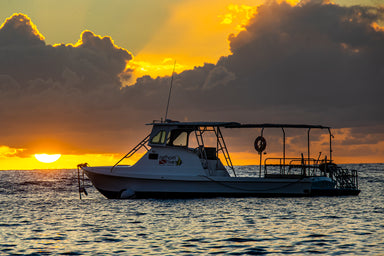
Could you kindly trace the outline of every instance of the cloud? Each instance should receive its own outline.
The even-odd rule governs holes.
[[[231,72],[228,71],[225,67],[221,66],[218,66],[211,70],[210,71],[203,85],[203,89],[212,89],[216,87],[221,87],[226,85],[231,81],[235,80],[236,78],[235,74]]]
[[[284,2],[278,3],[272,2],[259,6],[254,16],[239,34],[229,36],[231,54],[220,58],[216,64],[210,63],[174,75],[172,95],[168,117],[180,120],[221,120],[246,122],[309,123],[351,128],[349,136],[355,138],[363,131],[353,128],[384,126],[383,104],[384,86],[384,31],[379,27],[384,17],[384,10],[379,7],[356,6],[348,7],[317,1],[306,1],[294,6]],[[115,45],[111,38],[98,36],[90,31],[84,31],[79,42],[73,45],[46,45],[42,37],[38,36],[30,20],[25,15],[20,30],[8,19],[0,30],[1,35],[0,62],[1,120],[10,120],[0,127],[0,139],[15,148],[31,148],[50,143],[71,153],[87,152],[117,152],[125,150],[144,136],[148,129],[142,129],[142,124],[163,117],[166,105],[171,77],[140,77],[133,86],[123,87],[122,78],[129,78],[131,70],[125,69],[133,57],[128,51]],[[24,42],[20,44],[6,43],[20,40]]]
[[[380,7],[358,6],[345,7],[321,1],[307,1],[295,6],[285,3],[270,2],[257,8],[256,14],[243,31],[236,35],[229,36],[231,55],[222,57],[216,64],[207,64],[181,73],[174,78],[175,85],[169,116],[182,120],[234,120],[244,122],[267,122],[323,124],[338,128],[347,127],[360,127],[366,133],[370,133],[374,127],[382,126],[384,122],[382,94],[384,96],[384,31],[378,24],[384,20],[384,9]],[[348,136],[353,139],[350,144],[372,143],[377,145],[382,139],[383,129],[379,134],[361,137],[356,128],[351,130]],[[152,95],[161,95],[168,78],[154,79],[147,78],[146,84],[151,84]],[[134,87],[141,87],[139,83]],[[219,74],[231,74],[225,76]]]
[[[95,130],[104,129],[108,124],[97,124],[99,120],[107,121],[112,127],[117,121],[109,120],[116,115],[110,113],[121,107],[120,102],[124,105],[120,91],[121,83],[121,74],[129,77],[130,70],[125,70],[127,64],[133,57],[131,53],[126,50],[115,45],[111,37],[103,37],[96,35],[90,31],[84,31],[79,41],[74,45],[68,44],[46,45],[43,37],[28,17],[23,14],[15,14],[4,22],[0,29],[0,105],[1,109],[0,114],[1,120],[8,120],[2,122],[1,137],[7,144],[16,143],[25,148],[34,147],[45,140],[65,141],[69,139],[70,143],[62,143],[67,151],[76,145],[68,131],[82,134],[89,130],[93,129],[97,126]]]
[[[257,8],[257,13],[241,33],[229,37],[232,54],[222,58],[214,65],[208,64],[180,74],[175,78],[180,87],[175,89],[175,93],[182,97],[187,90],[189,96],[177,107],[183,109],[196,108],[196,111],[188,112],[188,119],[200,119],[205,107],[209,110],[216,109],[214,114],[207,117],[229,118],[234,117],[246,121],[253,117],[261,120],[279,122],[295,122],[324,123],[338,127],[356,126],[361,124],[372,125],[384,122],[384,117],[381,113],[383,108],[381,97],[384,92],[384,62],[382,58],[384,49],[384,32],[373,26],[383,19],[383,9],[378,7],[368,7],[360,6],[344,7],[334,4],[329,4],[318,1],[306,1],[299,5],[293,6],[284,2],[280,3],[271,2]],[[225,74],[231,74],[225,82],[225,87],[221,82],[222,77],[216,72],[225,70]],[[230,116],[226,109],[232,109],[244,114]],[[180,112],[174,112],[177,118],[183,118]],[[203,89],[211,88],[209,95]],[[146,81],[150,83],[156,80]]]
[[[12,157],[16,156],[22,152],[24,150],[22,149],[10,148],[10,147],[2,145],[0,145],[0,158]]]
[[[31,46],[40,46],[44,44],[44,38],[37,29],[35,25],[31,21],[29,17],[23,14],[19,13],[13,15],[4,22],[0,27],[0,46],[11,46],[9,45],[24,46],[26,45]]]

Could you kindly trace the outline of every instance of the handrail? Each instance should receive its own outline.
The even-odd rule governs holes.
[[[301,168],[302,173],[301,175],[317,176],[318,170],[322,174],[332,179],[335,183],[336,188],[341,189],[358,189],[358,172],[355,170],[349,170],[338,166],[334,164],[325,157],[323,160],[309,158],[266,158],[264,161],[264,175],[268,175],[267,167],[270,166],[270,167],[275,166],[280,167],[280,174],[285,175],[289,174],[281,171],[283,170],[282,166],[289,166],[294,168],[294,170],[300,170]],[[285,160],[289,161],[289,164],[281,164]],[[275,163],[269,164],[267,163],[272,161],[275,160]],[[325,164],[325,167],[320,167]]]
[[[285,171],[285,167],[289,167],[288,173],[291,169],[301,168],[304,173],[306,173],[306,170],[313,175],[315,174],[317,169],[321,171],[319,168],[319,164],[323,163],[327,163],[326,159],[321,160],[312,158],[266,158],[264,161],[264,174],[267,174],[268,170],[268,166],[273,167],[271,166],[280,167],[280,174],[286,174]],[[267,163],[272,161],[276,161],[275,162],[269,163]]]
[[[134,154],[140,149],[143,147],[145,147],[147,151],[149,150],[145,145],[149,140],[150,135],[146,135],[148,136],[146,137],[130,151],[122,158],[111,168],[110,172],[114,171],[113,170],[123,159],[131,157]]]
[[[301,158],[266,158],[264,161],[264,165],[266,166],[279,165],[286,166],[293,165],[293,162],[297,161],[298,163],[299,161],[301,165],[303,159]],[[305,162],[308,166],[309,165],[313,162],[313,164],[320,162],[316,159],[312,158],[304,158],[304,164]],[[271,160],[279,160],[279,164],[266,164],[268,163],[266,162]],[[289,161],[289,164],[282,164],[282,160],[283,162],[288,161]]]

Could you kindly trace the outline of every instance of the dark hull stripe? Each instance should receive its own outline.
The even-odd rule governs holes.
[[[272,193],[206,193],[184,192],[137,192],[130,198],[141,199],[153,198],[156,199],[166,199],[205,198],[225,197],[232,198],[258,197],[300,197],[323,196],[341,196],[358,195],[360,192],[360,190],[340,190],[342,189],[322,190],[317,189],[312,191],[308,194],[304,194]],[[114,191],[108,191],[99,189],[97,190],[106,197],[110,199],[121,199],[121,194],[123,191],[116,192]]]

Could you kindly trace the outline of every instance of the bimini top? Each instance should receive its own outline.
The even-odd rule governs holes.
[[[300,128],[313,129],[311,128],[318,129],[330,129],[331,127],[319,125],[297,124],[272,124],[268,123],[260,124],[243,124],[236,122],[183,122],[168,120],[168,119],[164,122],[154,122],[146,125],[161,126],[174,126],[186,128],[190,128],[195,129],[199,127],[213,127],[236,128]]]

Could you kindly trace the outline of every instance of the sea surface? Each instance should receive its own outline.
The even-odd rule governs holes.
[[[0,255],[268,255],[306,255],[310,254],[331,255],[384,255],[384,164],[358,164],[343,166],[359,170],[359,179],[361,192],[359,196],[301,198],[225,198],[175,200],[138,199],[134,200],[108,200],[100,194],[87,182],[88,196],[79,199],[76,170],[0,171]],[[238,172],[248,173],[256,167],[250,166],[239,167]]]

